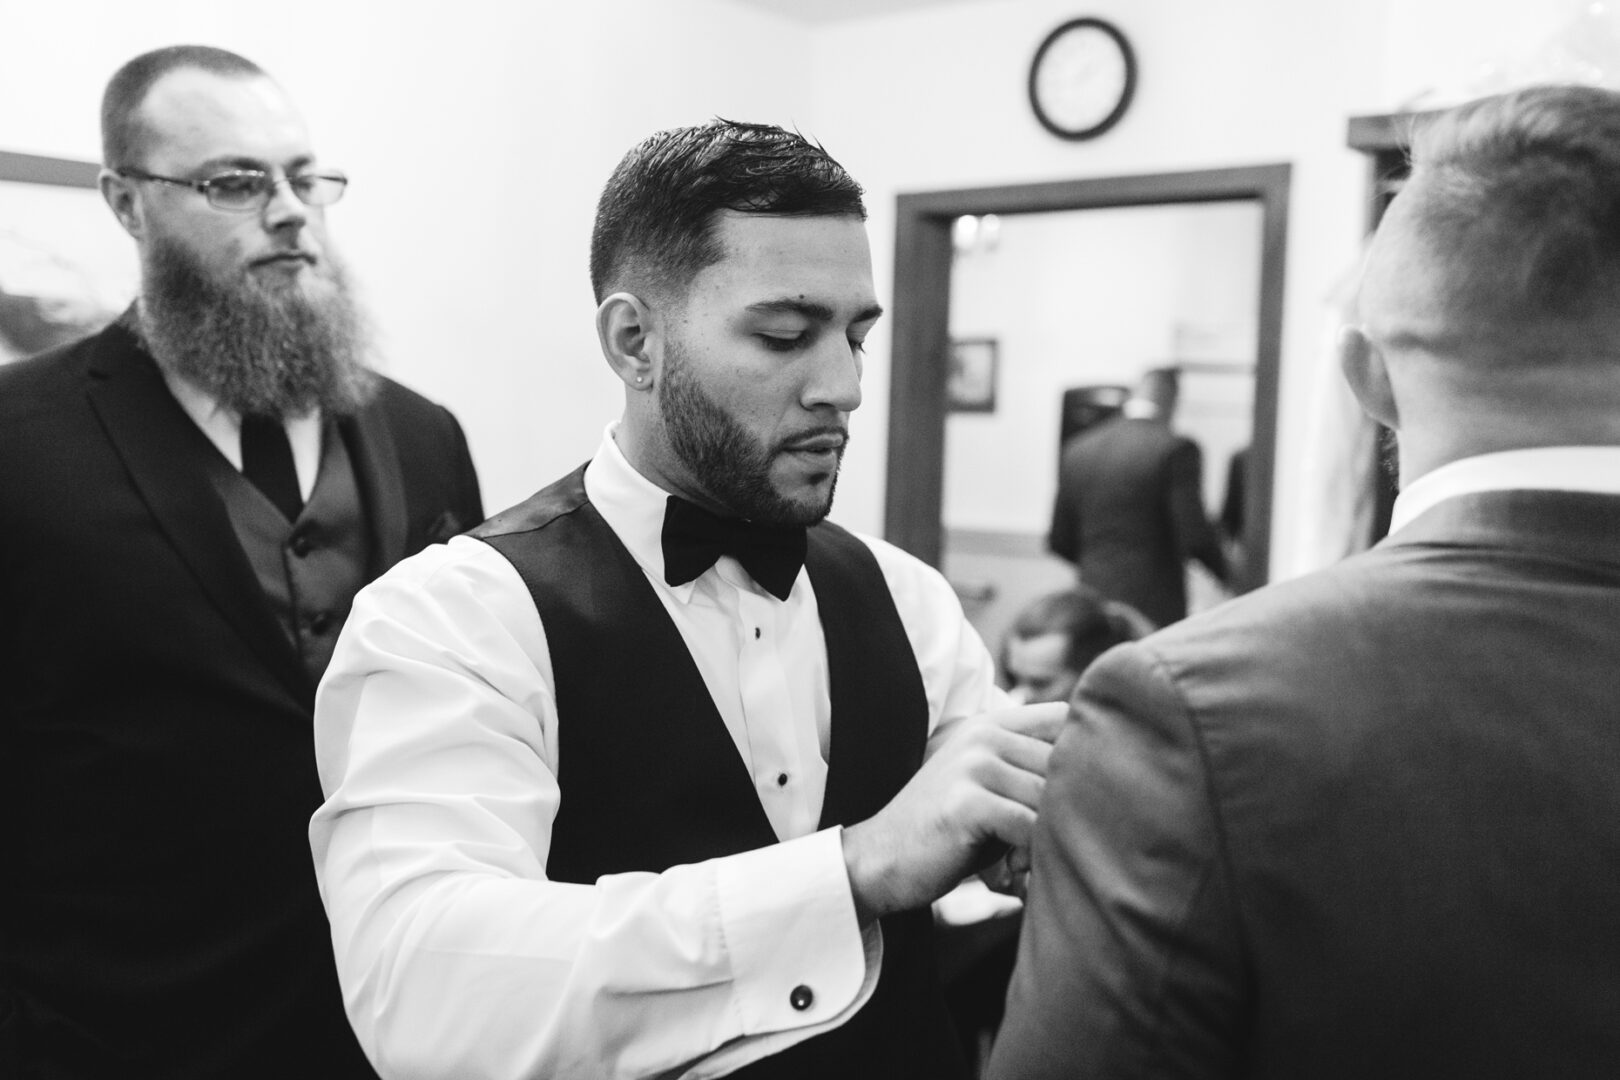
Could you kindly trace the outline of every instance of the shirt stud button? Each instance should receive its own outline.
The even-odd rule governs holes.
[[[754,631],[754,638],[757,640],[761,638],[762,632],[761,628],[755,626]]]
[[[789,777],[786,771],[778,774],[776,781],[779,787],[784,786],[788,783]]]
[[[790,994],[790,1004],[794,1010],[802,1012],[808,1009],[813,1004],[814,998],[813,991],[806,985],[801,984],[793,989]]]

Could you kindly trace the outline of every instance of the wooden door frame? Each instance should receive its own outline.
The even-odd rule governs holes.
[[[1074,180],[906,194],[897,197],[889,433],[885,504],[885,537],[936,567],[940,561],[948,339],[953,221],[963,215],[1008,214],[1249,200],[1257,201],[1263,210],[1253,431],[1246,488],[1245,540],[1248,552],[1246,580],[1234,584],[1241,590],[1263,584],[1268,577],[1273,473],[1291,165],[1269,164],[1234,168]]]

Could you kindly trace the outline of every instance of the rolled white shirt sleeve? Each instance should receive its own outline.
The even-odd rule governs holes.
[[[487,545],[463,537],[403,562],[359,594],[317,699],[314,742],[326,801],[310,822],[311,844],[349,1019],[382,1077],[716,1076],[844,1022],[870,995],[881,960],[877,933],[858,929],[837,829],[665,872],[607,875],[591,886],[547,881],[545,867],[557,804],[557,719],[543,628],[525,586],[508,562]]]

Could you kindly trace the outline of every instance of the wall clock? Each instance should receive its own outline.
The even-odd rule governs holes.
[[[1064,139],[1080,140],[1098,137],[1119,122],[1130,104],[1136,83],[1136,62],[1130,43],[1118,28],[1102,19],[1087,17],[1068,21],[1051,32],[1038,47],[1030,67],[1028,87],[1030,101],[1037,119],[1048,131]]]

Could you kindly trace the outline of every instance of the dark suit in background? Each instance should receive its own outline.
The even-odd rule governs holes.
[[[307,845],[307,820],[322,800],[310,741],[315,680],[268,603],[211,476],[231,467],[171,396],[156,366],[121,324],[74,345],[0,369],[0,649],[6,675],[0,717],[0,1076],[371,1076],[346,1021]],[[462,433],[448,411],[386,380],[371,403],[333,428],[347,450],[366,525],[370,575],[482,519],[478,488]],[[292,559],[320,557],[322,533],[301,525],[287,544]],[[335,635],[347,602],[321,619],[320,635]]]
[[[1192,557],[1204,563],[1219,580],[1226,578],[1226,561],[1202,503],[1202,455],[1197,445],[1156,419],[1116,416],[1075,437],[1063,450],[1049,540],[1050,551],[1077,564],[1080,580],[1112,599],[1131,605],[1161,627],[1187,614],[1185,563]]]
[[[1055,754],[1041,816],[1019,965],[996,1055],[996,1077],[1611,1077],[1620,1063],[1620,528],[1620,497],[1542,492],[1493,492],[1444,502],[1376,549],[1319,575],[1271,588],[1108,654],[1091,669]]]

